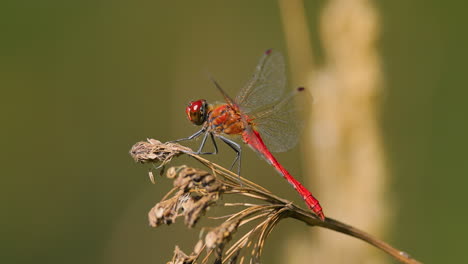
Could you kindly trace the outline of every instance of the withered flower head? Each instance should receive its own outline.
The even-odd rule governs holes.
[[[132,146],[130,154],[136,162],[144,163],[155,162],[153,163],[160,162],[164,164],[168,163],[172,158],[181,154],[185,152],[191,151],[190,148],[185,147],[175,143],[161,143],[160,141],[153,139],[148,139],[147,141],[143,141],[139,142]]]

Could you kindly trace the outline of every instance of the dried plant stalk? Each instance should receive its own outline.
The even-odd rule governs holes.
[[[323,222],[313,213],[298,207],[288,200],[279,197],[262,187],[250,181],[235,174],[230,171],[195,154],[189,149],[180,145],[171,143],[162,143],[156,140],[149,139],[148,141],[135,144],[130,153],[135,160],[141,163],[156,163],[166,164],[174,157],[184,154],[191,156],[207,167],[209,172],[185,166],[172,167],[166,172],[166,177],[173,180],[174,188],[158,203],[149,211],[149,221],[151,226],[156,227],[163,224],[169,225],[175,222],[178,217],[184,217],[184,224],[191,229],[212,206],[236,206],[242,209],[233,214],[214,218],[225,220],[208,232],[203,240],[199,241],[190,255],[185,254],[176,246],[172,260],[167,263],[173,264],[194,263],[207,263],[212,258],[217,263],[241,263],[248,258],[251,263],[260,263],[260,257],[267,238],[277,224],[284,218],[293,218],[312,226],[321,227],[339,232],[365,241],[389,254],[403,263],[421,263],[402,252],[360,230],[328,217]],[[254,199],[259,203],[219,203],[219,198],[224,195],[246,196]],[[255,225],[235,241],[237,232],[248,223]]]

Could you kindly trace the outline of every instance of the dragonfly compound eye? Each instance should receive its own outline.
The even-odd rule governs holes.
[[[200,125],[204,123],[206,119],[206,115],[207,105],[206,100],[201,99],[199,100],[190,102],[186,108],[185,112],[186,110],[187,117],[190,121],[196,125]]]

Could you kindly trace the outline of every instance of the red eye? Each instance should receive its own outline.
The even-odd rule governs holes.
[[[199,100],[190,102],[185,111],[189,120],[193,123],[197,125],[199,125],[203,124],[206,118],[206,106],[207,104],[205,100],[201,99]]]

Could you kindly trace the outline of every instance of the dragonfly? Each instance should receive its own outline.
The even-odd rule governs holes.
[[[175,142],[186,140],[191,140],[203,135],[202,141],[196,154],[214,154],[219,153],[215,138],[219,139],[232,148],[237,154],[232,166],[231,171],[237,161],[238,167],[238,173],[240,176],[242,150],[240,145],[228,136],[240,136],[243,142],[255,151],[277,170],[296,190],[304,200],[307,206],[323,221],[325,220],[323,210],[319,202],[306,187],[297,180],[276,160],[271,151],[280,152],[288,150],[296,145],[298,141],[298,123],[294,116],[297,112],[294,103],[299,94],[304,94],[305,88],[300,87],[290,93],[285,93],[286,87],[286,76],[284,59],[280,52],[269,49],[262,56],[251,79],[240,91],[235,99],[231,98],[214,79],[211,79],[224,98],[226,102],[211,104],[204,99],[195,100],[189,103],[185,110],[188,120],[202,128],[189,137],[176,140]],[[210,137],[214,147],[214,152],[202,152],[208,137]]]

